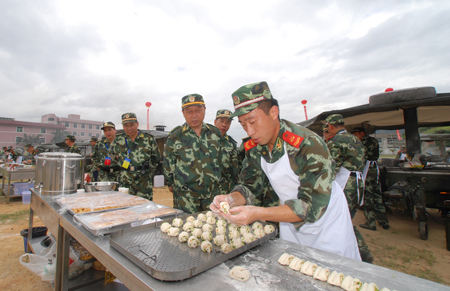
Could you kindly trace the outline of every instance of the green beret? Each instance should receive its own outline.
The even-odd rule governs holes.
[[[262,82],[254,83],[242,86],[233,93],[232,96],[235,112],[230,116],[233,117],[240,116],[248,113],[255,109],[259,105],[258,103],[265,100],[273,99],[271,92],[268,86],[267,82],[263,81]]]
[[[186,108],[187,107],[195,105],[198,106],[205,106],[205,104],[204,100],[202,96],[198,94],[190,94],[183,97],[182,98],[182,109]]]
[[[137,122],[137,118],[135,113],[127,112],[129,113],[124,113],[122,116],[122,121],[121,123],[123,124],[131,122]]]
[[[329,124],[333,125],[334,124],[344,124],[344,120],[342,116],[343,115],[338,114],[334,114],[327,117],[326,120],[327,125]]]

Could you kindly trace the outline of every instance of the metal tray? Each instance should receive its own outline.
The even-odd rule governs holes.
[[[95,236],[101,236],[109,234],[123,229],[130,228],[156,222],[158,217],[159,218],[170,216],[174,216],[183,212],[181,210],[175,209],[168,207],[149,201],[151,203],[146,204],[122,208],[117,208],[98,211],[83,213],[76,214],[73,216],[73,220],[76,224],[81,225]],[[119,224],[109,227],[97,228],[93,228],[89,225],[88,221],[91,216],[102,214],[100,213],[113,212],[119,210],[127,209],[137,213],[141,212],[142,208],[151,208],[145,212],[150,213],[163,209],[170,209],[174,212],[161,214],[152,218],[147,218],[139,220],[134,220]]]
[[[221,252],[220,247],[216,246],[212,243],[214,247],[211,253],[204,253],[199,247],[195,248],[188,247],[187,243],[180,243],[177,237],[171,237],[166,234],[161,232],[159,226],[165,221],[162,221],[129,229],[125,229],[111,234],[110,239],[111,246],[149,274],[156,279],[163,281],[178,281],[190,278],[217,265],[242,253],[263,243],[276,236],[278,231],[276,226],[274,232],[232,251],[228,253]],[[184,222],[189,215],[179,216]],[[264,225],[271,224],[266,222],[260,222]],[[171,223],[173,219],[168,219],[167,222]]]

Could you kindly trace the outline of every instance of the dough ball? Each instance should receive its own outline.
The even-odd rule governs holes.
[[[197,228],[201,228],[203,226],[203,222],[200,220],[195,220],[193,223],[194,227]]]
[[[244,243],[248,244],[256,240],[256,237],[252,234],[254,233],[246,233],[243,235],[243,239]]]
[[[191,236],[190,238],[189,236],[188,242],[188,246],[192,248],[196,248],[200,243],[200,241],[197,237],[193,236]]]
[[[250,233],[252,232],[252,228],[248,225],[244,225],[246,226],[242,226],[240,227],[240,231],[241,235],[244,235],[244,233]]]
[[[226,234],[226,227],[221,226],[217,226],[215,232],[216,230],[216,234]]]
[[[189,233],[184,231],[185,232],[181,232],[178,237],[178,240],[183,243],[187,242],[187,241],[189,237]]]
[[[208,252],[209,254],[212,250],[212,245],[210,241],[203,241],[201,244],[201,250],[204,252]]]
[[[229,210],[230,212],[230,207],[228,203],[229,202],[221,202],[220,205],[220,210],[224,213],[228,214],[230,213]]]
[[[183,220],[180,218],[175,218],[172,223],[172,226],[177,227],[181,227],[183,223]]]
[[[170,228],[169,228],[168,232],[167,232],[169,236],[173,236],[171,237],[177,236],[179,235],[180,229],[177,227],[172,227]]]
[[[216,221],[215,217],[214,217],[210,216],[212,217],[207,217],[206,222],[206,223],[211,224],[215,224],[216,222]]]
[[[190,216],[185,220],[188,222],[192,223],[196,220],[194,216]]]
[[[197,228],[195,228],[192,233],[192,236],[194,236],[198,238],[200,238],[202,235],[203,231],[201,229]]]
[[[247,281],[250,277],[250,275],[249,271],[242,267],[236,266],[230,270],[230,278],[238,280],[243,282]]]
[[[232,251],[233,249],[231,245],[227,243],[225,243],[221,245],[221,251],[225,253],[228,253]]]
[[[210,241],[212,240],[212,236],[211,232],[210,232],[206,231],[208,232],[203,232],[201,236],[201,239],[205,241]]]
[[[255,229],[254,232],[255,237],[259,239],[260,238],[264,237],[266,233],[265,232],[263,229]]]
[[[218,246],[220,246],[224,244],[225,243],[227,243],[227,239],[225,235],[216,235],[218,236],[214,237],[214,243]]]
[[[258,229],[263,229],[263,225],[259,222],[257,221],[252,224],[252,228],[253,230]]]
[[[201,213],[197,216],[197,220],[206,221],[207,218],[205,214]]]
[[[239,231],[238,231],[234,229],[233,230],[229,230],[229,235],[228,235],[230,239],[232,239],[240,237],[240,235]]]
[[[209,224],[204,224],[202,227],[203,232],[212,232],[214,230],[213,225]]]
[[[305,261],[306,260],[295,257],[294,257],[289,264],[289,268],[290,268],[296,271],[300,271],[302,266],[305,262]]]
[[[165,222],[161,224],[160,229],[163,233],[167,233],[167,232],[171,226],[171,224],[167,222]]]
[[[283,254],[282,254],[278,260],[278,262],[282,265],[289,265],[291,262],[295,257],[295,256],[285,253]]]
[[[239,248],[245,245],[244,244],[244,243],[240,237],[233,239],[230,240],[230,243],[234,250],[235,249]]]
[[[208,211],[206,214],[206,217],[214,217],[215,215],[212,211]]]
[[[190,222],[186,222],[183,226],[183,230],[188,232],[192,232],[194,229],[194,227],[192,223]]]
[[[264,226],[264,232],[267,234],[273,233],[275,231],[275,227],[273,225],[267,224],[268,225]]]

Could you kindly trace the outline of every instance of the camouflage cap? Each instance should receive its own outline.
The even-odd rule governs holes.
[[[205,106],[205,103],[203,98],[201,95],[197,94],[193,93],[195,94],[190,94],[183,97],[182,98],[182,109],[186,108],[187,107],[195,105],[198,106]]]
[[[262,82],[254,83],[243,86],[236,90],[232,95],[232,100],[233,98],[235,112],[230,116],[233,117],[240,116],[248,113],[255,109],[260,101],[266,100],[273,99],[271,92],[268,86],[267,82],[263,81]]]
[[[23,147],[26,149],[31,148],[29,147],[33,147],[33,145],[31,144],[27,144]]]
[[[230,111],[226,109],[220,109],[222,110],[218,110],[216,114],[216,119],[219,118],[225,118],[232,119],[231,116],[231,111]]]
[[[122,122],[121,123],[123,124],[131,122],[137,122],[137,118],[135,113],[129,112],[128,113],[124,113],[121,118],[122,118]]]
[[[65,140],[69,140],[73,142],[77,139],[72,135],[67,135],[65,139]]]
[[[101,130],[102,130],[107,127],[111,127],[115,129],[115,124],[113,122],[109,121],[104,123],[103,124],[101,128]]]
[[[362,127],[355,127],[354,129],[353,127],[352,133],[358,132],[362,132],[365,133],[365,129]]]
[[[14,147],[10,146],[9,145],[8,150],[13,150],[13,148]]]
[[[344,124],[344,120],[342,115],[338,114],[332,114],[334,115],[329,115],[326,119],[326,123],[327,125],[332,124],[330,125],[337,124]]]
[[[90,141],[94,141],[97,142],[98,140],[99,139],[95,136],[92,136],[90,140]]]

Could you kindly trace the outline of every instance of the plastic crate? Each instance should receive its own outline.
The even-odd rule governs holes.
[[[13,186],[14,191],[14,195],[21,195],[21,193],[25,191],[29,191],[29,188],[33,188],[34,187],[34,183],[22,182],[20,183],[14,183]]]

